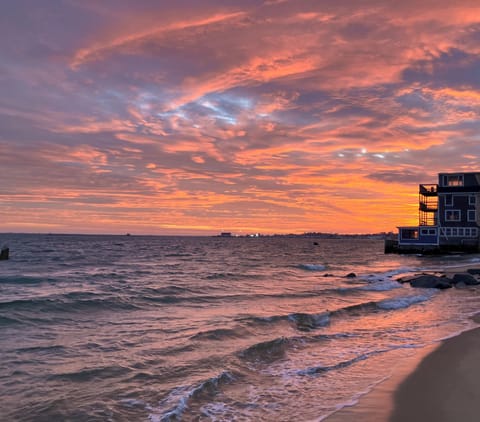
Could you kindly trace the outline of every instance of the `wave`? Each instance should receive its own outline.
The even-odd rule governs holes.
[[[381,310],[386,311],[405,308],[428,300],[436,293],[428,291],[423,294],[402,296],[394,298],[377,301],[369,301],[357,303],[332,310],[319,313],[295,313],[284,315],[261,316],[263,317],[253,316],[239,319],[237,320],[251,326],[287,322],[293,323],[299,331],[308,331],[323,327],[329,324],[336,318],[350,317],[351,316],[355,317]]]
[[[402,286],[399,282],[391,280],[387,280],[383,281],[379,281],[374,283],[369,283],[369,284],[358,288],[358,290],[369,291],[388,291],[400,288],[402,288]]]
[[[345,368],[355,364],[355,363],[366,360],[370,357],[400,349],[405,349],[420,348],[425,345],[404,344],[403,345],[388,347],[384,349],[375,350],[358,355],[352,358],[345,361],[342,361],[332,365],[324,366],[321,365],[295,371],[296,374],[302,376],[311,376],[320,375],[332,371]]]
[[[10,325],[19,324],[20,322],[20,321],[14,318],[4,316],[0,316],[0,326],[6,326]]]
[[[317,314],[299,313],[289,314],[287,318],[295,323],[298,329],[302,331],[306,331],[317,328],[325,326],[330,322],[330,315],[327,311],[326,313]]]
[[[239,356],[244,359],[250,361],[259,361],[268,363],[280,359],[284,357],[289,340],[285,337],[281,337],[273,340],[258,343],[253,345],[239,353]]]
[[[298,268],[308,271],[323,271],[327,268],[326,267],[325,265],[317,264],[300,264],[299,263]]]
[[[177,400],[177,404],[167,412],[163,414],[155,412],[155,409],[149,408],[151,412],[149,416],[150,421],[155,422],[171,422],[181,420],[182,415],[188,407],[191,400],[210,399],[217,393],[221,385],[230,383],[236,380],[237,376],[228,371],[223,371],[222,373],[205,381],[194,387],[186,389],[182,387],[173,390],[170,395],[171,397],[167,397],[163,402],[168,402],[170,398],[173,397],[180,396]]]
[[[297,375],[305,376],[306,375],[310,375],[310,376],[344,368],[352,365],[360,361],[368,359],[370,356],[378,354],[383,351],[374,351],[359,355],[349,360],[343,361],[336,364],[328,366],[317,366],[297,371]]]
[[[406,308],[414,304],[423,302],[429,300],[432,296],[434,294],[429,292],[422,295],[410,296],[401,297],[397,298],[383,300],[377,304],[378,308],[386,310],[394,310]]]
[[[50,283],[56,280],[50,277],[40,276],[14,275],[16,276],[0,276],[0,284],[38,284],[46,282]]]
[[[247,330],[240,327],[230,329],[226,328],[221,328],[210,330],[200,332],[190,337],[190,339],[195,340],[222,340],[226,338],[237,338],[244,337],[252,333]]]
[[[109,379],[120,376],[124,375],[130,372],[130,369],[125,367],[119,366],[110,366],[106,367],[103,367],[86,369],[86,368],[77,371],[66,373],[60,373],[51,375],[46,378],[49,380],[56,380],[58,379],[67,381],[78,382],[85,382],[90,381],[94,379]]]
[[[54,296],[48,296],[43,298],[29,299],[18,299],[4,302],[0,302],[0,310],[19,311],[57,312],[66,313],[77,311],[93,310],[98,311],[107,309],[112,310],[128,310],[139,309],[129,301],[118,297],[96,297],[96,294],[83,292],[72,292],[64,295]]]

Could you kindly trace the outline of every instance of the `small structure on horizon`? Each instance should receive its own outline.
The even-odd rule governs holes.
[[[6,246],[2,247],[2,248],[0,252],[0,260],[8,260],[9,258],[9,248]]]
[[[220,237],[232,237],[232,233],[230,232],[221,232]]]
[[[479,252],[479,217],[476,204],[480,204],[480,172],[470,172],[466,173],[438,173],[438,184],[419,184],[419,226],[398,226],[398,239],[385,239],[385,253],[430,253],[454,251]]]

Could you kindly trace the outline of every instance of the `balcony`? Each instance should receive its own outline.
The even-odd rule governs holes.
[[[419,193],[424,196],[437,196],[438,185],[436,184],[420,184],[419,187]]]
[[[425,212],[434,212],[438,211],[438,202],[434,201],[436,202],[420,202],[419,205],[419,210]]]

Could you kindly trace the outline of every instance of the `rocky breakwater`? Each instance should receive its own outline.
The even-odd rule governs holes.
[[[411,287],[418,288],[429,288],[446,289],[454,287],[457,288],[464,288],[468,286],[479,285],[480,283],[480,269],[469,269],[465,272],[451,273],[441,273],[431,274],[423,273],[397,279],[398,282],[402,283],[409,283]]]

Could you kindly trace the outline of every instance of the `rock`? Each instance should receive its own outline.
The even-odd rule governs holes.
[[[462,282],[466,285],[476,285],[480,284],[480,282],[476,278],[469,274],[465,273],[458,273],[454,275],[452,282],[455,284]]]
[[[452,287],[451,280],[447,278],[431,275],[420,275],[415,277],[410,280],[410,286],[417,288],[429,288],[446,289]]]
[[[322,276],[325,277],[334,277],[334,274],[328,273],[326,273]]]
[[[480,269],[478,268],[472,268],[474,269],[469,269],[466,271],[470,274],[475,275],[480,275]]]
[[[467,285],[463,282],[459,282],[453,285],[456,287],[454,288],[461,289],[467,288]]]
[[[355,278],[356,276],[356,274],[352,272],[352,273],[347,274],[345,277],[348,278]]]

